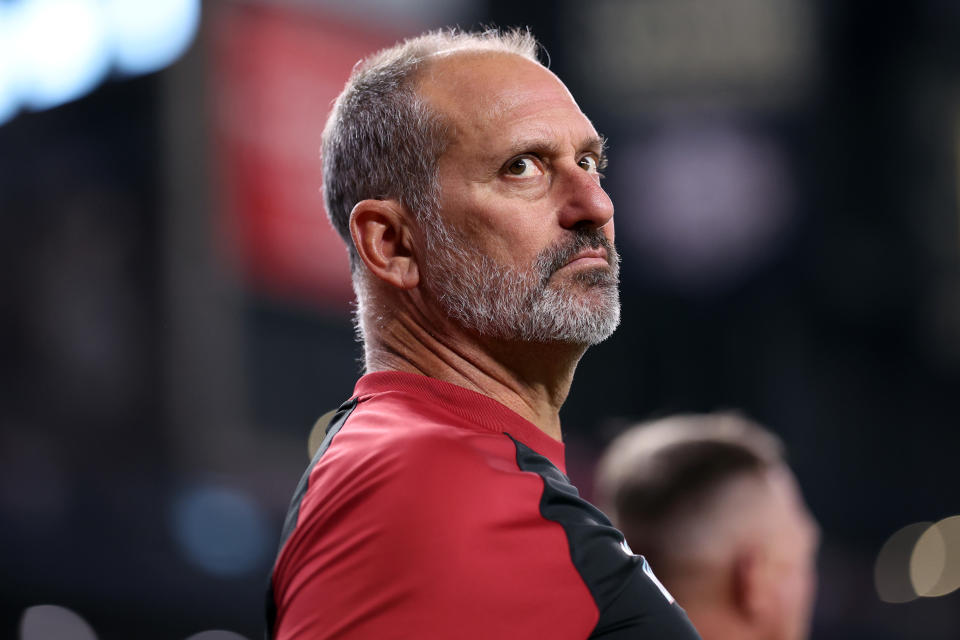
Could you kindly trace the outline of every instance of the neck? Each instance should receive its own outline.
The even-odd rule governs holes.
[[[684,610],[703,640],[762,640],[763,637],[744,615],[743,611],[739,609],[730,592],[724,590],[721,582],[714,580],[685,580],[681,579],[670,580],[668,587],[676,598],[678,603]]]
[[[715,607],[705,606],[688,606],[684,609],[703,640],[726,640],[734,638],[738,640],[761,640],[750,627],[744,625],[740,619],[726,611]]]
[[[562,343],[527,343],[492,339],[464,330],[447,320],[437,326],[426,323],[426,319],[395,311],[390,317],[379,314],[379,323],[375,326],[365,322],[366,371],[370,372],[394,370],[418,373],[481,393],[498,401],[538,427],[556,440],[562,440],[559,411],[568,394],[575,368],[587,347]]]

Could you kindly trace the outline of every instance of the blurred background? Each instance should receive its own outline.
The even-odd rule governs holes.
[[[675,412],[738,408],[780,434],[824,536],[814,639],[956,639],[960,631],[960,490],[960,223],[960,3],[950,0],[644,0],[545,1],[263,0],[0,0],[0,617],[2,638],[228,639],[261,637],[264,591],[286,507],[307,460],[307,440],[313,420],[351,395],[361,356],[351,328],[346,253],[325,220],[320,193],[319,141],[328,106],[360,56],[431,27],[528,24],[545,45],[555,70],[611,143],[607,186],[617,207],[617,239],[623,258],[624,325],[583,359],[564,413],[570,477],[589,497],[595,460],[609,440],[631,422]]]

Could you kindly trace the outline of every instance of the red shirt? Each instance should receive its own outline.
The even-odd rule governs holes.
[[[357,382],[354,397],[341,407],[295,496],[272,577],[273,632],[278,640],[293,638],[584,638],[608,629],[636,629],[630,634],[604,637],[698,638],[683,613],[651,575],[644,559],[629,552],[621,536],[600,512],[581,499],[564,475],[564,445],[489,397],[427,377],[399,372],[381,372],[366,375]],[[639,629],[665,630],[654,636]]]

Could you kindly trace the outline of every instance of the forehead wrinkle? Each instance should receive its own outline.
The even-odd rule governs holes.
[[[463,59],[473,57],[483,59],[516,57],[518,66],[534,64],[513,53],[453,51],[449,55],[433,58],[421,69],[416,81],[417,91],[446,123],[449,152],[455,148],[469,149],[476,160],[499,165],[513,155],[536,152],[560,156],[568,143],[575,153],[592,151],[602,158],[606,141],[594,131],[591,121],[582,112],[566,86],[549,70],[537,65],[538,70],[550,75],[554,84],[547,93],[532,94],[527,84],[501,84],[492,91],[478,91],[473,81],[472,68],[462,66]],[[582,118],[582,126],[573,131],[550,125],[554,112],[562,119],[567,117],[566,109],[574,109]],[[499,137],[495,132],[511,132],[510,138]]]

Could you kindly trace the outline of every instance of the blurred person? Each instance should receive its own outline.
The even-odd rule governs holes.
[[[732,413],[677,415],[636,426],[621,434],[609,445],[598,466],[596,488],[598,503],[625,535],[630,546],[642,553],[687,613],[704,640],[801,640],[808,637],[816,583],[815,557],[819,539],[819,527],[807,509],[795,479],[784,460],[782,443],[775,435],[743,417]]]
[[[607,338],[619,324],[619,259],[614,246],[613,205],[600,184],[605,144],[560,80],[537,60],[537,40],[524,31],[469,33],[443,30],[413,38],[365,59],[355,68],[326,125],[323,142],[324,195],[330,220],[347,244],[357,300],[356,323],[364,348],[366,374],[357,381],[354,395],[337,410],[291,504],[273,573],[268,601],[268,633],[277,638],[609,638],[698,639],[683,612],[601,512],[581,498],[565,476],[559,410],[568,393],[576,365],[588,347]]]

